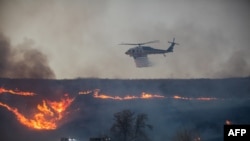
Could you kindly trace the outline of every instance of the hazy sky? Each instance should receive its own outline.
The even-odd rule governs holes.
[[[218,78],[227,77],[250,76],[250,2],[246,0],[147,0],[38,0],[0,0],[0,32],[9,39],[10,44],[14,49],[28,41],[33,43],[31,48],[37,49],[47,56],[48,64],[53,71],[57,79],[85,77],[110,78]],[[160,43],[149,44],[153,47],[162,49],[166,49],[169,45],[167,41],[172,40],[173,36],[181,44],[174,49],[174,53],[166,54],[166,58],[162,55],[153,55],[148,57],[155,65],[148,68],[136,68],[133,58],[124,54],[126,50],[134,46],[121,46],[120,43],[125,42],[134,43],[155,40],[160,40]]]

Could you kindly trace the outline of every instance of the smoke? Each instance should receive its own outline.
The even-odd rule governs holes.
[[[164,1],[160,0],[154,1],[120,1],[106,0],[108,1],[75,0],[70,2],[66,0],[57,0],[49,1],[45,0],[33,1],[2,1],[0,11],[0,15],[1,31],[11,39],[12,43],[20,43],[23,38],[30,38],[34,40],[50,58],[49,62],[55,73],[58,78],[75,78],[79,77],[112,78],[210,78],[239,77],[249,76],[250,57],[244,53],[249,51],[249,1],[241,0],[236,2],[232,1],[196,1],[192,0],[182,1]],[[148,44],[154,48],[165,49],[170,45],[166,42],[172,40],[173,36],[180,45],[175,47],[173,53],[166,54],[166,59],[161,55],[156,55],[148,56],[150,61],[154,64],[152,67],[138,69],[135,64],[134,59],[124,54],[131,46],[120,46],[119,44],[123,42],[134,43],[151,41],[152,40],[161,40],[158,44]],[[238,70],[239,66],[242,70]]]
[[[51,69],[48,64],[48,62],[47,58],[43,53],[36,49],[32,48],[34,44],[32,40],[30,40],[26,39],[22,44],[18,45],[16,48],[11,46],[10,40],[1,33],[0,34],[0,77],[13,78],[55,78],[54,72]]]
[[[241,50],[237,51],[232,55],[230,57],[226,63],[222,64],[221,68],[223,69],[216,74],[219,76],[226,77],[230,77],[241,76],[243,74],[247,75],[245,76],[250,76],[250,63],[249,58],[250,60],[248,53],[250,50],[248,49],[244,50]]]

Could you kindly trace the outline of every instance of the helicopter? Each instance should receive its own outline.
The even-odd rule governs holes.
[[[141,43],[122,43],[119,45],[138,45],[134,47],[129,49],[125,52],[125,54],[130,56],[133,57],[136,64],[136,67],[147,67],[151,66],[151,65],[150,61],[149,61],[147,56],[153,54],[163,54],[165,58],[165,53],[169,53],[173,52],[174,47],[175,45],[179,45],[180,44],[175,42],[175,38],[173,38],[173,42],[169,41],[167,42],[171,44],[170,45],[167,50],[153,48],[149,46],[144,46],[145,44],[156,43],[160,41],[158,40],[157,40]]]

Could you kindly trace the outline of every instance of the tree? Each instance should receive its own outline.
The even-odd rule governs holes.
[[[111,128],[111,132],[113,133],[114,138],[120,141],[138,141],[142,140],[146,141],[149,140],[149,139],[146,134],[145,129],[146,128],[152,129],[152,125],[146,124],[146,122],[148,119],[147,115],[145,114],[138,114],[135,118],[135,113],[130,111],[131,110],[123,110],[123,111],[115,113],[114,116],[114,121],[115,121]]]
[[[153,126],[148,124],[146,124],[146,122],[148,119],[147,115],[145,114],[141,114],[137,115],[137,117],[135,123],[135,131],[134,136],[135,140],[141,140],[139,139],[145,140],[149,140],[146,134],[144,129],[147,127],[148,128],[152,130],[153,128]]]
[[[129,138],[132,134],[133,126],[134,117],[134,113],[129,110],[122,110],[124,111],[120,112],[114,114],[114,118],[115,122],[111,128],[111,132],[114,134],[115,138],[116,138],[123,141],[128,141],[128,136]]]

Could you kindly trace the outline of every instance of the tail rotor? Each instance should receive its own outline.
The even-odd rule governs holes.
[[[172,42],[170,41],[167,42],[171,44],[170,45],[168,49],[167,48],[166,52],[173,52],[174,47],[175,45],[179,45],[180,44],[175,42],[175,38],[174,37]]]
[[[170,41],[167,42],[173,45],[178,45],[180,44],[175,42],[175,38],[174,37],[172,42]]]

